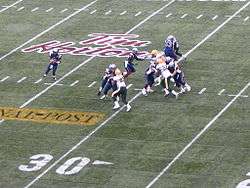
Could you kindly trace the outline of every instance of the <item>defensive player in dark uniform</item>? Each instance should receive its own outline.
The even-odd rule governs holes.
[[[104,99],[107,95],[109,90],[113,87],[113,89],[117,89],[115,88],[114,87],[113,80],[115,69],[117,68],[115,64],[110,64],[106,69],[103,77],[101,83],[101,85],[98,92],[98,96],[100,96],[102,92],[103,94],[103,96],[99,99]]]
[[[147,69],[146,68],[145,75],[145,84],[143,90],[142,88],[142,93],[145,97],[146,96],[148,95],[146,94],[154,91],[150,88],[152,87],[154,83],[155,75],[157,73],[156,66],[152,61]]]
[[[128,76],[136,71],[134,67],[136,65],[132,62],[135,60],[139,61],[143,61],[145,59],[141,58],[140,58],[136,55],[138,55],[138,50],[137,48],[133,48],[131,53],[129,55],[127,59],[126,61],[125,59],[124,65],[126,72],[124,75],[124,77],[128,77]]]
[[[184,92],[192,90],[191,89],[191,88],[186,81],[184,77],[184,74],[182,70],[181,70],[176,62],[170,62],[168,66],[168,69],[170,73],[171,73],[177,87],[181,89],[180,93],[184,93]]]
[[[166,57],[170,57],[174,59],[175,61],[178,60],[178,56],[181,57],[182,57],[182,53],[179,52],[179,45],[177,40],[174,36],[170,35],[170,37],[169,35],[165,41],[165,43],[164,52]]]
[[[44,77],[46,77],[48,73],[52,70],[52,75],[54,80],[56,80],[56,73],[58,66],[61,62],[62,55],[59,54],[59,49],[54,49],[51,53],[50,51],[49,57],[50,59],[49,64],[47,68],[45,74],[44,72]]]

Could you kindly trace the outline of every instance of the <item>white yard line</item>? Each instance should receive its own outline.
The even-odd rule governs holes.
[[[181,17],[181,19],[185,18],[188,14],[183,14]]]
[[[201,89],[198,93],[199,95],[203,94],[206,90],[206,88]]]
[[[27,79],[27,77],[22,77],[21,79],[16,82],[19,83],[20,83]]]
[[[249,16],[247,16],[244,20],[245,23],[249,18]]]
[[[122,15],[123,15],[127,13],[127,11],[123,11],[123,12],[119,14]]]
[[[238,97],[248,98],[248,95],[241,95]],[[229,97],[236,97],[238,95],[228,94]]]
[[[94,81],[89,85],[88,86],[89,88],[94,86],[96,83],[96,81]]]
[[[53,10],[55,8],[50,8],[45,11],[45,12],[49,12]],[[81,9],[77,10],[78,11]]]
[[[39,79],[33,83],[37,84],[40,83],[42,80],[42,78]]]
[[[0,12],[1,13],[7,10],[12,7],[13,7],[23,1],[24,0],[19,0],[14,3],[10,5],[5,7],[6,8],[1,9]]]
[[[24,7],[21,7],[17,9],[18,12],[24,9]]]
[[[200,19],[203,15],[201,13],[200,15],[196,17],[196,19]]]
[[[216,20],[218,17],[218,15],[215,15],[212,19],[212,20]]]
[[[166,18],[170,17],[172,14],[173,13],[170,13],[166,15]]]
[[[63,13],[67,11],[69,9],[66,8],[62,10],[61,9],[60,13]]]
[[[97,10],[96,9],[92,11],[91,10],[90,14],[94,14]]]
[[[37,35],[27,41],[16,48],[12,50],[6,54],[1,57],[0,56],[0,61],[4,59],[15,52],[23,47],[28,44],[32,42],[42,36],[56,27],[60,25],[68,20],[81,12],[90,6],[97,2],[97,0],[93,1],[85,6],[79,10],[71,14],[65,18],[53,25]]]
[[[226,89],[222,89],[218,94],[219,95],[221,95],[225,90]]]
[[[109,15],[112,11],[113,10],[108,10],[110,11],[105,12],[105,15]]]
[[[135,17],[139,16],[142,12],[140,10],[139,12],[135,14]]]
[[[79,84],[79,80],[77,80],[71,84],[69,85],[72,87],[76,85],[78,82]]]
[[[34,12],[38,10],[40,8],[38,7],[35,8],[30,11],[33,12]]]
[[[167,164],[165,168],[151,181],[147,184],[146,188],[149,188],[153,186],[159,179],[162,175],[166,173],[169,168],[189,149],[196,140],[198,140],[206,131],[225,111],[235,102],[237,98],[239,98],[246,89],[250,86],[250,82],[249,82],[224,108],[214,117],[213,118],[192,140],[178,153],[171,162]],[[247,3],[238,10],[229,18],[220,25],[212,32],[208,35],[200,42],[194,47],[184,55],[186,57],[196,49],[202,44],[206,41],[218,31],[227,23],[231,20],[243,10],[250,4],[250,1]]]
[[[150,15],[145,19],[135,26],[125,33],[126,34],[128,34],[135,30],[135,29],[139,27],[150,19],[154,16],[156,15],[170,5],[174,2],[176,1],[174,0],[171,1],[163,6],[152,14]]]
[[[124,109],[124,106],[114,113],[107,119],[101,124],[97,127],[90,133],[85,137],[78,143],[69,150],[62,156],[51,165],[45,170],[36,177],[29,183],[23,188],[29,188],[48,172],[55,166],[65,158],[71,153],[75,150],[83,143],[87,140],[117,115]],[[92,56],[66,74],[51,85],[30,99],[22,105],[21,104],[20,108],[24,108],[25,107],[37,98],[39,97],[46,92],[56,84],[58,83],[71,74],[96,57],[94,56]],[[159,9],[149,16],[147,17],[127,32],[125,33],[128,34],[133,31],[151,18],[162,10],[170,5],[176,1],[174,0],[172,0],[164,6]],[[141,92],[140,92],[132,98],[129,102],[131,102],[133,101],[141,95]]]
[[[0,82],[3,82],[7,80],[10,76],[7,76],[3,78]]]

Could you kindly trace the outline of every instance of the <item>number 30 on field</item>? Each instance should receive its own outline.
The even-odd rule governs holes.
[[[69,159],[63,164],[57,168],[56,173],[63,175],[71,175],[76,174],[90,162],[90,159],[85,157],[75,157],[70,159]],[[22,171],[29,172],[37,171],[39,170],[47,164],[53,159],[53,156],[48,154],[38,154],[30,157],[30,161],[29,162],[27,165],[21,165],[17,168]]]

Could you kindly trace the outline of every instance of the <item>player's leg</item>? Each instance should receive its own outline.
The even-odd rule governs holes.
[[[103,91],[104,88],[108,80],[108,78],[103,78],[101,82],[101,86],[100,87],[97,95],[100,96],[102,91]]]
[[[58,66],[58,64],[56,62],[53,66],[53,68],[52,75],[54,80],[56,80],[56,73]]]
[[[48,73],[49,73],[52,68],[53,70],[53,64],[50,63],[47,67],[47,68],[44,74],[44,77],[46,77]]]

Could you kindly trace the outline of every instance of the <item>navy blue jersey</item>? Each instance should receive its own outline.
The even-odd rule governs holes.
[[[54,50],[50,55],[50,60],[56,61],[60,61],[62,57],[58,52],[54,52]]]
[[[131,52],[128,57],[127,60],[128,63],[133,65],[133,61],[136,60],[141,61],[145,59],[143,59],[138,57],[135,53]]]

